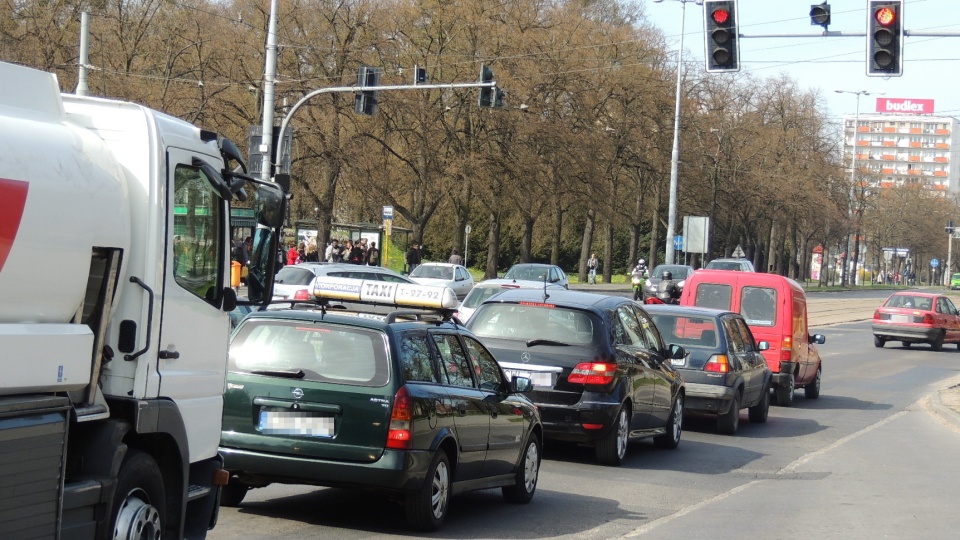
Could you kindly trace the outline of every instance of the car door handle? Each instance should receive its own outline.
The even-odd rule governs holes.
[[[457,404],[457,409],[461,417],[466,415],[466,410],[467,408],[465,403],[461,402]]]

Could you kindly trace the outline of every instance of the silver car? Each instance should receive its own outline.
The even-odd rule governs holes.
[[[562,290],[561,286],[540,281],[502,279],[493,279],[482,281],[476,284],[470,292],[457,308],[457,317],[461,322],[466,323],[479,306],[486,300],[504,291],[523,288],[527,289]]]
[[[464,266],[449,263],[435,262],[421,263],[407,276],[418,284],[448,287],[454,291],[460,300],[464,299],[474,287],[474,278]]]
[[[672,274],[672,278],[682,289],[682,282],[694,272],[694,267],[686,265],[672,265],[662,264],[655,267],[644,283],[644,299],[657,296],[657,290],[663,276],[663,272],[670,271]]]
[[[709,261],[703,269],[716,270],[741,271],[744,272],[755,272],[755,268],[750,260],[742,258],[719,258]]]

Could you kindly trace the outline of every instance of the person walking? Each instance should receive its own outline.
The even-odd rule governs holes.
[[[588,274],[588,283],[592,284],[596,284],[596,275],[599,261],[595,253],[592,253],[590,257],[587,262]]]
[[[370,246],[367,251],[365,257],[365,261],[367,265],[372,266],[379,266],[379,258],[380,254],[375,242],[370,242]]]
[[[448,263],[453,264],[460,265],[462,266],[464,262],[463,258],[457,249],[453,249],[451,255],[448,260]]]
[[[287,265],[293,265],[297,264],[300,260],[299,253],[295,242],[291,241],[289,244],[289,248],[287,252]]]
[[[421,256],[420,247],[419,243],[415,241],[411,245],[406,255],[406,263],[408,270],[408,272],[412,272],[415,268],[419,266],[421,262]]]

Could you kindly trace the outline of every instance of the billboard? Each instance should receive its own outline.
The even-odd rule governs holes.
[[[892,98],[877,98],[876,103],[876,112],[881,113],[921,114],[934,114],[934,99]]]

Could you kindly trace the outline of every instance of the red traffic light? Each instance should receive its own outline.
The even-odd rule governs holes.
[[[882,26],[886,27],[894,23],[896,19],[896,12],[892,9],[888,7],[882,7],[875,12],[874,15],[875,20]]]
[[[728,10],[719,8],[712,12],[711,16],[714,22],[718,24],[724,24],[730,19],[730,14]]]

